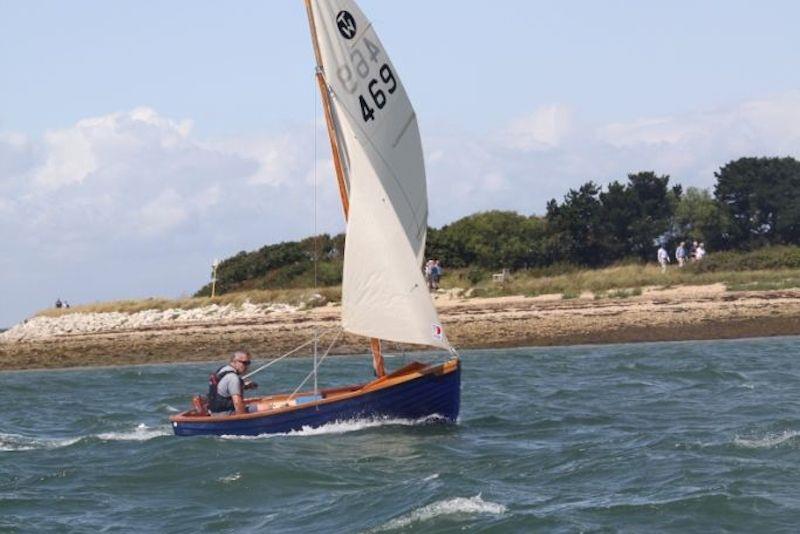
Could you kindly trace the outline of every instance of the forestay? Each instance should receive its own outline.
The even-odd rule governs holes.
[[[394,341],[448,347],[421,271],[427,228],[427,198],[425,172],[419,131],[415,114],[401,81],[370,23],[352,0],[311,0],[312,9],[324,74],[331,92],[334,121],[347,180],[349,209],[343,279],[343,326],[346,331],[364,336]]]

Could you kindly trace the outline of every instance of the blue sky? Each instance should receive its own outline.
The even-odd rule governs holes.
[[[207,280],[210,260],[274,241],[301,237],[313,232],[313,174],[320,182],[320,231],[342,230],[313,75],[313,62],[305,15],[301,0],[221,2],[0,1],[0,232],[7,244],[0,265],[9,288],[0,306],[0,326],[9,326],[62,297],[74,303],[154,295],[172,297],[193,292]],[[374,24],[403,79],[419,117],[428,166],[432,224],[437,226],[478,210],[500,208],[541,214],[547,201],[590,179],[605,183],[639,170],[656,170],[687,186],[712,187],[714,170],[736,156],[800,155],[800,39],[795,27],[800,5],[794,2],[587,2],[364,0],[360,4]]]

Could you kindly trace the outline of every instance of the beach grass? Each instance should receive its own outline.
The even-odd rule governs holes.
[[[569,266],[537,270],[517,271],[502,282],[493,281],[491,272],[472,269],[449,270],[441,281],[441,288],[472,297],[528,296],[559,295],[563,300],[575,299],[585,294],[592,294],[596,300],[629,298],[641,295],[644,288],[656,287],[663,289],[679,286],[696,286],[723,284],[728,291],[770,291],[800,288],[800,269],[781,269],[714,271],[706,271],[690,265],[682,269],[672,265],[664,274],[656,265],[623,264],[601,269],[581,269]],[[341,286],[316,288],[249,290],[230,293],[214,297],[200,297],[173,299],[157,298],[103,302],[80,305],[67,309],[47,309],[36,314],[53,317],[71,313],[100,313],[109,312],[134,313],[146,310],[191,309],[213,304],[240,307],[247,302],[254,304],[267,304],[282,303],[296,306],[305,309],[341,301]]]
[[[213,297],[196,297],[175,299],[159,298],[150,298],[135,300],[125,300],[94,303],[74,306],[67,309],[49,309],[41,311],[37,315],[49,316],[54,317],[71,313],[102,313],[117,312],[130,314],[148,310],[191,309],[207,306],[214,304],[221,306],[230,305],[237,308],[248,302],[252,304],[264,304],[281,303],[306,308],[323,305],[329,302],[338,302],[341,298],[341,287],[331,287],[299,289],[251,290],[226,294]]]
[[[487,297],[516,295],[533,296],[560,294],[565,299],[574,298],[583,293],[592,293],[597,298],[622,298],[641,295],[644,287],[700,286],[723,283],[728,291],[752,291],[800,288],[800,269],[785,269],[701,272],[690,267],[683,268],[673,267],[662,273],[659,267],[654,265],[628,264],[601,269],[568,270],[562,274],[542,275],[536,272],[517,271],[504,282],[494,282],[490,275],[471,285],[467,272],[451,272],[442,281],[442,288],[473,287],[469,294],[476,297]]]

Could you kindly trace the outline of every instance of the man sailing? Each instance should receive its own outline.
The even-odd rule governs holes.
[[[242,350],[234,352],[228,364],[220,368],[209,377],[208,408],[212,414],[244,414],[249,412],[243,398],[243,390],[258,387],[255,383],[241,378],[252,363],[250,352]]]

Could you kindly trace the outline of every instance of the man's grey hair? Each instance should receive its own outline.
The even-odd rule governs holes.
[[[230,359],[230,361],[234,361],[239,357],[244,356],[248,358],[252,358],[251,353],[250,355],[249,351],[243,350],[236,350],[232,355]]]

